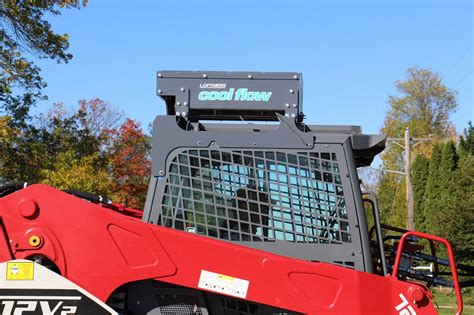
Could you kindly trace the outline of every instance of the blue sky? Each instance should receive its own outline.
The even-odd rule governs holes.
[[[144,1],[89,0],[89,5],[85,9],[65,11],[63,15],[49,19],[57,32],[70,34],[70,51],[75,57],[69,64],[59,64],[45,60],[38,61],[49,87],[45,91],[50,101],[38,104],[37,111],[46,111],[54,101],[74,105],[77,100],[99,97],[109,102],[146,126],[159,114],[164,114],[164,105],[155,94],[156,70],[212,70],[295,71],[304,73],[304,111],[310,124],[349,124],[362,125],[365,132],[376,133],[382,124],[387,105],[387,96],[394,91],[394,81],[403,79],[407,68],[411,66],[428,67],[442,74],[446,85],[459,91],[459,109],[451,118],[460,132],[470,120],[474,120],[473,83],[474,56],[473,41],[473,1],[424,0],[308,1],[289,0],[257,1],[232,0],[220,1]]]

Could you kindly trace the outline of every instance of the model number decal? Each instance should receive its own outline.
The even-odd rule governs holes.
[[[0,296],[1,305],[2,311],[1,315],[24,315],[31,314],[54,315],[71,315],[76,314],[77,309],[77,305],[66,305],[72,301],[81,301],[81,296],[31,296],[25,297],[17,296]]]

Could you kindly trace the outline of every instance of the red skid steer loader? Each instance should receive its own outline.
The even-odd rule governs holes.
[[[439,237],[382,225],[375,195],[361,191],[356,168],[370,165],[376,155],[384,149],[386,136],[363,134],[358,126],[306,125],[302,109],[302,75],[296,73],[212,72],[159,71],[157,77],[157,94],[165,101],[166,115],[158,116],[154,121],[151,178],[144,210],[129,209],[104,197],[73,190],[63,191],[40,184],[13,183],[0,187],[0,315],[52,314],[57,315],[82,314],[386,314],[411,315],[438,314],[429,287],[435,285],[453,287],[457,300],[457,315],[462,313],[461,287],[472,285],[472,281],[459,281],[457,269],[472,273],[474,268],[456,263],[449,242]],[[438,242],[445,247],[448,258],[437,256]]]

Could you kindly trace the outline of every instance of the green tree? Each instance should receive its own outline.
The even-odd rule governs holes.
[[[426,183],[428,178],[429,172],[429,160],[420,154],[421,155],[417,155],[412,167],[412,180],[414,195],[414,208],[415,226],[417,230],[425,230],[423,225],[425,220],[425,215],[422,206],[425,194],[426,188]]]
[[[94,153],[90,155],[82,156],[75,151],[71,149],[60,153],[55,158],[50,169],[39,170],[42,178],[41,182],[59,189],[73,189],[102,195],[106,195],[110,192],[110,188],[112,184],[111,179],[104,164],[104,162],[98,152]]]
[[[387,113],[381,131],[393,138],[403,138],[405,130],[409,126],[412,137],[433,137],[437,139],[443,139],[455,136],[455,131],[449,120],[449,115],[457,109],[456,91],[446,87],[443,83],[440,75],[428,69],[414,67],[407,70],[406,80],[394,83],[397,93],[389,96]],[[406,200],[404,179],[394,174],[384,173],[379,183],[377,191],[380,199],[381,210],[385,213],[389,213],[390,217],[384,216],[385,223],[402,226],[406,225]],[[389,170],[404,171],[404,150],[396,145],[390,145],[382,156],[383,168]],[[431,156],[432,142],[425,142],[415,147],[414,155],[422,154],[427,158]]]
[[[468,127],[457,148],[453,140],[443,144],[435,144],[429,165],[429,173],[426,186],[425,198],[421,206],[425,216],[424,228],[427,232],[440,236],[449,240],[453,246],[458,261],[471,263],[474,258],[474,218],[474,156],[462,143],[467,143],[467,139],[473,134],[473,129]]]
[[[113,127],[121,121],[107,124],[109,117],[122,117],[116,115],[114,109],[109,104],[97,99],[89,101],[80,101],[78,110],[67,110],[63,104],[56,104],[48,114],[31,120],[27,127],[7,124],[10,137],[5,138],[0,149],[0,172],[2,182],[25,181],[32,183],[42,182],[47,171],[54,171],[63,160],[65,152],[74,152],[76,160],[86,158],[99,154],[98,158],[94,158],[94,162],[105,169],[107,165],[103,150],[101,134],[105,133],[106,128]],[[99,126],[104,129],[99,130]],[[100,157],[101,162],[97,161]]]
[[[468,126],[464,131],[464,135],[460,137],[460,144],[461,154],[465,153],[469,154],[474,155],[474,128],[471,121],[470,123],[469,121]]]
[[[151,168],[150,157],[150,139],[142,130],[140,124],[130,119],[123,119],[123,114],[101,99],[80,100],[76,109],[66,108],[63,103],[55,104],[48,114],[31,118],[27,133],[24,127],[8,123],[12,118],[8,116],[0,117],[0,183],[16,181],[26,181],[30,183],[44,183],[59,189],[75,189],[111,197],[117,202],[123,203],[131,207],[141,208],[145,201]]]
[[[437,198],[440,193],[440,172],[439,168],[441,163],[443,144],[437,143],[433,146],[431,158],[429,162],[429,171],[425,191],[424,199],[421,206],[423,212],[425,217],[425,221],[421,223],[425,231],[427,232],[431,231],[428,220],[426,219],[433,211],[438,205],[437,202]]]
[[[23,181],[31,182],[36,183],[39,179],[38,172],[44,166],[47,161],[45,147],[41,142],[41,135],[38,129],[34,128],[27,129],[18,127],[15,123],[11,123],[14,119],[10,116],[3,116],[2,119],[7,122],[6,130],[10,135],[1,139],[0,152],[0,183]]]
[[[453,179],[453,173],[457,168],[457,164],[458,158],[456,147],[454,141],[449,141],[444,145],[441,156],[441,161],[439,167],[439,175],[440,185],[442,189],[446,191],[450,191],[450,185]]]
[[[45,116],[40,117],[37,126],[41,136],[39,140],[45,151],[43,157],[47,157],[43,165],[37,169],[38,181],[60,189],[77,189],[96,194],[109,195],[113,184],[112,178],[109,172],[109,164],[106,155],[106,135],[110,128],[115,128],[122,118],[122,114],[106,102],[98,99],[87,100],[79,100],[77,109],[68,109],[62,104],[55,104],[51,111]]]
[[[429,135],[442,139],[454,135],[454,129],[449,120],[449,115],[457,109],[457,92],[448,88],[442,83],[442,79],[440,75],[428,69],[414,67],[408,69],[407,76],[405,81],[397,81],[395,85],[398,95],[389,95],[389,109],[386,115],[382,131],[392,137],[403,137],[406,127],[410,128],[411,136],[416,137],[425,137]]]
[[[73,0],[50,1],[32,0],[0,1],[0,65],[1,69],[0,78],[0,110],[9,113],[13,118],[12,123],[23,123],[28,116],[29,108],[39,99],[45,98],[41,90],[47,85],[42,78],[40,68],[34,64],[31,57],[46,58],[61,62],[68,62],[73,56],[68,52],[69,44],[67,34],[56,34],[49,23],[45,18],[45,14],[57,15],[61,13],[60,9],[69,8],[79,8],[85,5],[87,1]]]
[[[448,239],[452,244],[458,260],[471,264],[474,259],[474,224],[474,156],[472,150],[466,150],[465,144],[471,143],[474,135],[474,131],[470,122],[468,127],[465,131],[456,152],[453,153],[454,143],[448,143],[443,151],[443,155],[440,169],[442,191],[438,198],[440,205],[441,214],[438,222],[432,222],[439,227],[435,230],[439,235]]]
[[[427,196],[425,204],[423,205],[425,216],[424,226],[427,232],[437,235],[446,236],[446,231],[451,228],[449,224],[456,224],[453,220],[455,217],[455,211],[456,197],[453,188],[454,172],[457,167],[457,156],[455,144],[451,141],[442,146],[437,153],[434,149],[433,154],[430,164],[430,170],[427,187]]]
[[[405,182],[404,178],[400,175],[390,173],[382,175],[378,185],[377,194],[381,216],[382,223],[398,227],[405,227],[406,223],[406,205],[405,201],[406,199]]]
[[[456,254],[458,260],[471,264],[474,260],[474,172],[474,154],[469,154],[461,155],[458,164],[458,169],[454,172],[453,189],[455,199],[453,215],[451,229],[445,229],[443,235],[450,240],[453,244]],[[471,127],[469,136],[473,137],[473,131]]]

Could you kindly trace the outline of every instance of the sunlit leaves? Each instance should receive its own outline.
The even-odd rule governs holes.
[[[0,110],[13,116],[16,122],[22,122],[27,118],[30,107],[39,99],[45,99],[42,91],[46,84],[41,76],[41,70],[31,61],[32,57],[52,59],[58,62],[68,62],[73,56],[68,52],[69,44],[67,34],[56,34],[49,23],[45,18],[45,14],[60,15],[60,9],[71,8],[79,8],[85,5],[86,1],[71,0],[61,1],[17,0],[0,1]]]
[[[145,200],[150,172],[150,138],[144,134],[139,124],[131,119],[124,119],[123,114],[105,101],[98,99],[87,100],[80,100],[76,108],[68,108],[62,104],[55,104],[48,113],[32,120],[29,124],[19,125],[10,123],[15,119],[10,116],[0,117],[0,182],[25,181],[32,183],[42,182],[60,189],[75,189],[111,197],[116,201],[141,209]]]
[[[412,156],[422,155],[426,158],[430,158],[434,142],[455,137],[456,133],[449,119],[450,115],[455,111],[457,106],[456,91],[450,89],[443,84],[441,75],[425,68],[414,67],[408,69],[405,80],[395,82],[396,93],[389,96],[388,101],[388,107],[383,126],[380,130],[391,138],[404,138],[405,128],[410,127],[411,138],[433,138],[435,141],[425,141],[418,144],[413,148]],[[381,202],[382,216],[386,223],[404,227],[406,220],[406,194],[404,176],[384,172],[378,186],[378,193]],[[383,168],[389,170],[404,171],[405,158],[403,148],[390,142],[382,156]],[[419,205],[420,201],[415,199],[415,205]],[[415,196],[420,199],[420,193]],[[398,141],[403,145],[403,141]]]

